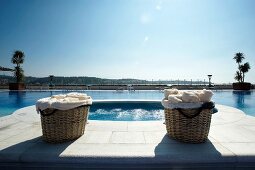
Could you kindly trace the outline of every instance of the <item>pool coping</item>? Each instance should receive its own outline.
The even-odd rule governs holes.
[[[11,116],[0,118],[0,135],[0,168],[12,167],[14,169],[25,168],[60,169],[65,167],[74,169],[85,168],[91,169],[100,168],[130,168],[144,169],[149,168],[197,168],[204,169],[217,168],[221,169],[230,168],[255,168],[255,136],[254,132],[255,122],[255,118],[244,114],[242,111],[231,107],[220,105],[215,105],[220,111],[213,115],[211,129],[209,135],[209,140],[203,144],[189,144],[178,142],[169,138],[166,134],[165,126],[162,121],[90,121],[86,126],[85,135],[73,142],[52,145],[46,143],[41,140],[41,131],[39,115],[35,113],[35,107],[31,106],[20,109],[15,112]],[[4,121],[7,126],[2,126]]]

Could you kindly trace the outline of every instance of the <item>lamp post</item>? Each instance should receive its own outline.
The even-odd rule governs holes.
[[[209,81],[209,87],[213,86],[211,84],[211,79],[212,75],[208,75]]]
[[[49,75],[50,81],[49,87],[52,88],[53,86],[53,82],[52,84],[54,75]]]

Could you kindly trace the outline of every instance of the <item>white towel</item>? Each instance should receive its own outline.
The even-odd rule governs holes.
[[[198,95],[194,92],[190,92],[187,91],[183,92],[182,99],[183,102],[190,103],[195,103],[200,102]]]
[[[201,102],[210,102],[213,95],[213,92],[210,90],[203,89],[202,92],[201,90],[199,94],[198,92],[198,96]]]
[[[162,105],[166,108],[172,108],[170,109],[177,108],[196,108],[201,107],[204,102],[210,102],[213,95],[212,91],[204,89],[203,90],[193,91],[179,91],[176,89],[167,89],[164,91],[164,95],[165,97],[162,101]]]
[[[59,95],[55,95],[51,97],[43,98],[38,100],[36,104],[36,108],[39,113],[39,110],[44,110],[48,108],[51,108],[61,110],[67,110],[71,109],[84,105],[91,105],[92,103],[92,99],[91,97],[86,95],[87,94],[75,93],[68,93],[70,94],[62,95],[64,94]]]
[[[47,97],[48,98],[43,98],[38,100],[36,104],[36,109],[37,111],[42,110],[44,110],[51,107],[51,104],[57,100],[55,98]]]
[[[171,103],[178,103],[182,102],[181,98],[180,100],[181,96],[175,95],[169,95],[168,97],[168,101]]]
[[[165,99],[167,99],[169,95],[176,95],[180,92],[176,89],[165,89],[164,91]]]
[[[66,95],[67,97],[78,98],[80,100],[84,100],[89,99],[89,96],[85,95],[87,94],[81,93],[69,93]]]
[[[51,98],[56,98],[57,100],[62,99],[66,97],[66,95],[62,94],[58,94],[60,95],[52,95]]]

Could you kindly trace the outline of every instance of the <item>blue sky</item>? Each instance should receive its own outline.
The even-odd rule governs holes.
[[[237,66],[233,59],[235,52],[243,52],[251,66],[251,70],[246,76],[246,80],[255,83],[254,73],[255,69],[255,1],[251,0],[89,0],[0,0],[0,66],[13,67],[10,61],[14,50],[23,50],[26,56],[23,67],[27,76],[45,77],[52,74],[58,76],[92,76],[106,78],[135,78],[151,80],[166,79],[207,80],[207,74],[213,74],[212,81],[216,83],[227,83],[232,82]]]

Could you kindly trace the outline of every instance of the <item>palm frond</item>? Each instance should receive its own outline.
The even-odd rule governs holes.
[[[232,58],[236,60],[236,63],[242,63],[243,59],[245,59],[244,54],[240,52],[236,53],[234,58]]]
[[[243,78],[241,73],[238,71],[236,71],[235,78],[234,76],[235,80],[238,80],[236,81],[241,82]]]

